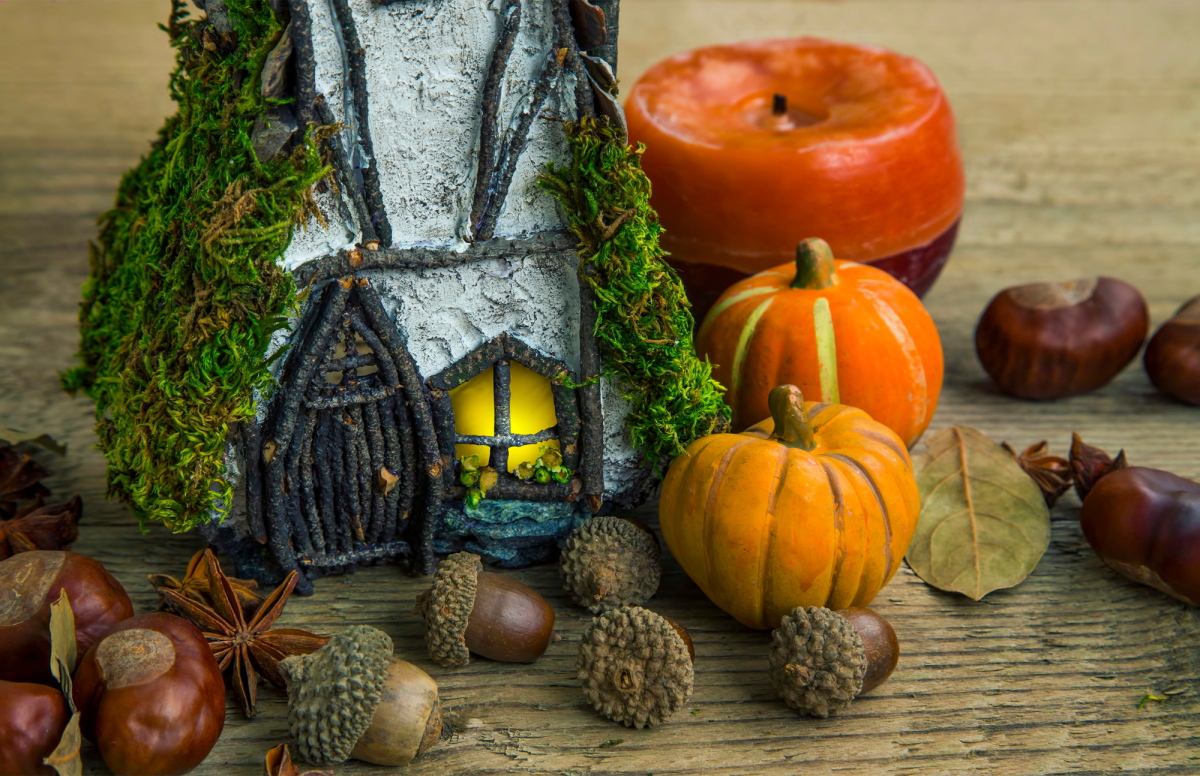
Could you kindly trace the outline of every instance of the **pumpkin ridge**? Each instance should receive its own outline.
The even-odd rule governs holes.
[[[871,472],[860,462],[851,456],[840,453],[826,453],[828,457],[837,459],[849,465],[863,477],[869,486],[880,508],[883,519],[885,532],[885,570],[883,580],[889,580],[896,562],[892,550],[893,532],[890,513],[881,491]]]
[[[911,471],[911,459],[906,449],[901,445],[897,445],[895,440],[888,436],[869,429],[859,429],[858,434],[886,447],[896,453],[897,457],[906,462]]]
[[[736,442],[725,452],[717,466],[712,479],[712,483],[705,506],[702,531],[703,541],[705,576],[706,583],[711,584],[713,577],[710,548],[713,538],[712,534],[714,523],[713,517],[720,492],[725,483],[724,475],[736,454],[740,449],[753,442],[760,441],[750,436],[742,441]]]
[[[910,399],[910,404],[915,407],[919,407],[919,421],[913,425],[922,426],[929,417],[928,397],[928,384],[924,362],[918,349],[914,338],[903,321],[890,306],[875,293],[860,286],[858,291],[870,303],[876,314],[896,340],[907,363],[913,379],[913,393]]]
[[[756,598],[758,611],[756,619],[761,622],[765,619],[767,604],[769,600],[769,587],[770,577],[768,573],[770,550],[774,537],[775,518],[774,513],[786,480],[792,449],[780,446],[776,449],[777,457],[777,482],[772,492],[763,518],[764,522],[762,537],[760,541],[758,583],[759,581],[759,593]]]
[[[844,545],[845,537],[844,525],[845,521],[845,500],[838,477],[838,472],[830,464],[823,460],[824,455],[818,455],[817,458],[826,474],[835,505],[834,520],[835,533],[838,537],[834,555],[835,561],[831,577],[828,597],[831,599],[837,588],[837,584],[842,570],[846,549]]]

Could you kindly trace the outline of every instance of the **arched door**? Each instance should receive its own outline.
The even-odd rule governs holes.
[[[372,559],[421,556],[419,564],[425,566],[422,526],[428,513],[440,502],[441,484],[438,452],[432,417],[414,362],[366,278],[349,276],[329,282],[309,306],[281,372],[280,386],[263,429],[259,455],[260,475],[248,477],[247,499],[251,520],[260,515],[273,556],[285,572],[294,568],[334,571]]]

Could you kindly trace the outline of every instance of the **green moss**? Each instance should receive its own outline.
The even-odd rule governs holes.
[[[272,383],[263,354],[295,305],[296,290],[290,275],[277,264],[295,228],[314,214],[311,187],[330,173],[320,150],[328,129],[310,132],[293,153],[259,164],[251,147],[252,124],[266,108],[259,93],[260,69],[288,21],[274,14],[265,0],[225,0],[235,32],[221,37],[187,15],[181,0],[173,0],[167,31],[178,56],[169,87],[179,112],[167,120],[149,154],[122,179],[113,209],[101,216],[99,238],[91,247],[91,275],[83,287],[80,365],[62,375],[64,389],[84,392],[96,402],[100,447],[108,457],[108,494],[128,501],[142,522],[157,520],[180,532],[202,522],[215,504],[230,503],[230,486],[222,481],[226,442],[232,425],[254,415],[254,392],[269,393]]]
[[[620,377],[618,384],[632,407],[628,420],[634,443],[654,466],[684,450],[691,440],[729,428],[729,410],[720,397],[724,389],[712,379],[710,363],[697,357],[692,344],[693,318],[679,277],[665,262],[658,242],[662,229],[650,204],[651,183],[639,165],[644,146],[629,147],[625,136],[606,122],[588,118],[564,125],[572,152],[571,165],[560,168],[549,164],[539,183],[559,201],[573,233],[579,238],[580,277],[595,290],[597,318],[596,333],[607,366]]]

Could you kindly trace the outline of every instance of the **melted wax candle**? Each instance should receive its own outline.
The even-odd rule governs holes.
[[[826,240],[839,258],[872,264],[892,273],[920,295],[932,285],[952,248],[963,204],[964,178],[951,108],[931,71],[915,59],[877,48],[804,38],[707,47],[678,54],[655,65],[631,88],[626,107],[631,141],[646,143],[643,165],[653,184],[652,202],[666,230],[662,242],[689,288],[697,319],[726,286],[750,274],[792,261],[798,241],[814,236]]]

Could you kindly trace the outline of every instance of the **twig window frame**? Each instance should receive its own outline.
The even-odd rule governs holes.
[[[581,460],[587,455],[601,455],[601,451],[581,450],[580,406],[576,389],[567,386],[577,378],[564,362],[542,354],[515,337],[504,334],[485,343],[427,381],[443,464],[443,488],[447,501],[464,497],[467,489],[457,481],[456,444],[484,445],[492,450],[490,464],[498,474],[498,483],[487,491],[487,499],[534,501],[575,501],[582,488],[579,473]],[[550,380],[556,422],[554,426],[532,434],[511,433],[511,365],[513,361]],[[466,435],[457,432],[450,392],[488,370],[493,367],[495,426],[493,435]],[[550,441],[559,441],[564,466],[573,472],[567,483],[522,481],[508,470],[508,448]]]

